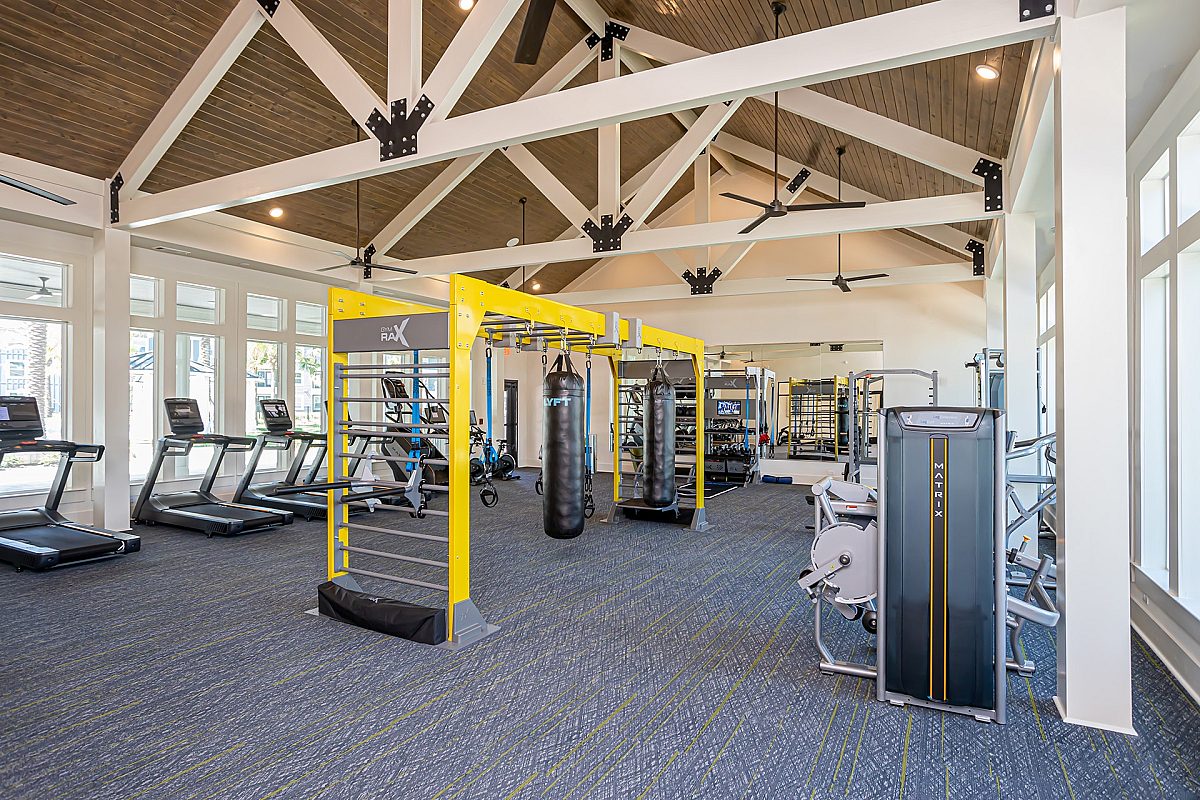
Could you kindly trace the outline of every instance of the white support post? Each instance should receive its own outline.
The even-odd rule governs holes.
[[[621,206],[620,189],[621,180],[620,131],[620,123],[598,127],[598,197],[597,204],[599,216],[612,215],[614,222],[620,215]],[[613,39],[613,57],[606,61],[598,59],[598,82],[619,78],[621,61],[620,57],[621,43]]]
[[[121,193],[121,200],[132,198],[177,137],[257,32],[266,18],[259,5],[253,0],[240,0],[213,37],[121,164],[119,171],[124,181]]]
[[[465,19],[423,87],[423,92],[434,104],[434,108],[425,124],[440,122],[447,118],[521,5],[524,0],[479,0]]]
[[[269,18],[273,27],[359,125],[369,133],[366,123],[372,111],[377,110],[386,116],[387,106],[345,59],[296,6],[293,0],[280,0],[277,9]]]
[[[693,199],[694,211],[694,222],[699,223],[711,222],[711,160],[710,150],[706,147],[696,158],[693,165],[694,181]],[[711,248],[695,248],[693,263],[695,267],[709,267],[711,262]]]
[[[636,230],[645,222],[699,154],[740,106],[740,99],[729,103],[718,103],[708,106],[693,126],[686,131],[630,203],[625,212],[633,221],[632,230]]]
[[[986,317],[985,328],[985,347],[992,349],[1002,349],[1004,339],[1004,297],[1003,274],[1002,270],[988,276],[984,285],[985,313]]]
[[[562,182],[523,145],[512,145],[504,150],[504,154],[509,160],[560,213],[575,227],[581,230],[584,223],[591,219],[590,212]]]
[[[1008,431],[1015,432],[1020,440],[1037,436],[1039,413],[1037,383],[1037,242],[1036,221],[1033,214],[1009,214],[1004,219],[1003,319],[1004,323],[1004,402]],[[1022,536],[1030,537],[1031,547],[1037,547],[1038,525],[1036,517],[1014,533],[1009,546],[1019,545]],[[1035,501],[1041,487],[1031,484],[1018,484],[1017,489],[1022,501],[1028,505]],[[1028,474],[1037,473],[1038,459],[1030,457],[1012,465],[1015,471]]]
[[[1058,599],[1063,613],[1057,629],[1057,708],[1067,722],[1132,734],[1129,571],[1130,544],[1129,487],[1130,478],[1126,186],[1126,12],[1123,7],[1082,18],[1062,17],[1058,37],[1055,129],[1056,270],[1056,419],[1058,439],[1057,559]],[[1096,391],[1096,354],[1103,354],[1105,386]]]
[[[105,447],[103,458],[93,469],[92,483],[93,524],[114,531],[130,530],[129,415],[129,357],[131,237],[128,232],[105,228],[93,234],[92,293],[93,310],[91,323],[92,345],[92,441]]]
[[[422,82],[423,24],[423,0],[388,0],[388,101],[407,99],[409,109],[419,97]]]

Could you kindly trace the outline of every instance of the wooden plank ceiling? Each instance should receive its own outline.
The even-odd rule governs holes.
[[[66,0],[4,0],[0,23],[0,151],[96,177],[110,177],[234,5],[236,0]],[[152,193],[353,142],[356,127],[330,94],[270,26],[265,24],[144,184]],[[819,85],[812,88],[992,155],[1006,154],[1030,47],[1018,46]],[[527,242],[553,240],[568,226],[565,220],[499,152],[488,159],[390,252],[399,259],[501,246],[519,231],[519,196],[529,196]],[[967,190],[961,180],[784,112],[781,128],[781,152],[834,175],[836,144],[847,143],[846,181],[891,200]],[[720,51],[769,39],[772,19],[766,0],[601,0],[611,15],[703,49]],[[562,3],[554,14],[538,66],[515,65],[510,60],[525,12],[520,10],[456,108],[456,115],[515,100],[587,31]],[[296,0],[299,7],[380,96],[386,84],[386,0]],[[349,184],[228,210],[232,214],[352,246],[355,241],[355,186]],[[362,181],[360,247],[426,185],[443,165],[432,165]],[[589,207],[596,200],[596,133],[592,131],[530,144],[530,149]],[[929,0],[794,0],[781,22],[786,35],[915,5]],[[669,116],[622,126],[622,175],[629,177],[676,141],[683,128]],[[427,76],[466,16],[452,0],[426,0],[424,69]],[[738,111],[725,130],[770,148],[770,106],[751,100]],[[575,263],[547,268],[539,277],[544,292],[559,289],[589,265]],[[970,68],[984,59],[1001,68],[999,81],[980,81]],[[659,208],[667,208],[691,188],[686,175]],[[974,236],[987,236],[987,222],[963,225]],[[283,220],[272,220],[265,211],[276,203],[285,209]],[[572,85],[594,81],[595,67],[588,67]],[[500,281],[505,271],[480,276]]]

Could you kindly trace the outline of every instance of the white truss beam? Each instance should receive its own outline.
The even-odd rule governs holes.
[[[563,183],[523,145],[513,145],[503,150],[506,157],[565,218],[576,228],[581,229],[584,223],[591,218],[591,213]]]
[[[425,125],[447,119],[449,115],[521,5],[523,0],[479,0],[470,12],[423,86],[423,92],[436,105]]]
[[[709,144],[713,137],[729,119],[741,104],[739,99],[726,104],[719,102],[708,106],[697,120],[671,149],[666,157],[624,211],[633,221],[632,230],[639,228],[648,218],[671,189]]]
[[[770,173],[773,169],[773,154],[767,149],[728,134],[722,133],[717,136],[716,143],[738,157]],[[972,238],[965,233],[948,225],[935,225],[904,228],[910,232],[954,250],[965,252],[966,245]],[[837,197],[837,179],[819,172],[813,171],[805,186],[828,197]],[[842,199],[848,201],[861,201],[869,203],[885,202],[883,198],[842,181]],[[782,156],[779,160],[780,177],[787,180],[795,176],[804,165]]]
[[[748,234],[739,233],[751,220],[745,219],[632,231],[622,237],[622,255],[721,245],[750,241],[762,241],[900,228],[994,218],[1003,212],[984,212],[984,195],[980,192],[873,204],[864,208],[822,210],[789,215],[760,226]],[[504,268],[516,268],[523,264],[588,260],[595,257],[590,239],[574,239],[413,259],[402,263],[422,275],[461,273]]]
[[[694,222],[699,223],[711,222],[711,201],[712,197],[711,184],[711,155],[710,148],[706,147],[696,158],[693,165],[693,191],[691,196],[694,206]],[[694,267],[708,267],[711,260],[711,248],[700,248],[695,251],[694,260]]]
[[[605,24],[609,18],[607,14],[596,0],[565,0],[567,6],[571,8],[582,21],[594,32],[601,36],[604,34]]]
[[[490,150],[456,158],[372,239],[372,243],[380,254],[387,253],[448,194],[478,167],[490,154]],[[592,60],[593,52],[582,40],[552,66],[521,98],[535,97],[557,91],[567,84]]]
[[[423,41],[423,0],[388,0],[388,101],[407,99],[409,109],[419,97],[423,78],[422,67]]]
[[[1042,37],[1058,23],[1053,16],[1022,24],[1014,13],[1011,0],[943,0],[779,39],[434,122],[422,128],[420,153],[380,162],[377,144],[369,140],[129,201],[120,226],[132,228],[359,179],[484,151],[733,99],[851,76]],[[490,4],[480,4],[472,17]]]
[[[369,133],[366,122],[372,111],[378,110],[386,116],[387,105],[296,6],[293,0],[279,0],[279,5],[269,20],[274,28],[358,124]],[[377,149],[377,142],[370,145]]]
[[[780,108],[943,171],[977,185],[983,185],[983,179],[972,172],[980,158],[998,159],[884,116],[806,88],[795,88],[779,92]],[[676,63],[709,55],[704,51],[639,28],[631,27],[625,46],[648,58],[668,64]],[[763,94],[756,99],[770,103],[773,98]]]
[[[621,129],[619,123],[600,127],[597,133],[597,167],[598,171],[597,192],[597,205],[600,215],[609,215],[616,219],[619,215],[621,206],[620,188],[621,184]],[[606,61],[598,60],[597,82],[619,79],[621,73],[620,42],[613,41],[613,57]]]
[[[119,170],[125,182],[120,196],[122,201],[132,198],[162,157],[242,52],[266,19],[255,0],[240,0],[126,157]]]

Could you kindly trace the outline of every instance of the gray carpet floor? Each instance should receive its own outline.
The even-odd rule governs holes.
[[[1054,711],[1053,631],[1030,629],[1024,644],[1041,669],[1031,679],[1009,678],[1010,724],[1000,727],[950,715],[877,703],[871,681],[819,674],[811,634],[812,608],[793,583],[807,558],[812,510],[799,487],[758,485],[713,500],[705,534],[654,522],[590,523],[582,538],[555,542],[541,533],[540,502],[530,477],[498,486],[503,500],[495,509],[473,508],[473,599],[499,633],[459,653],[429,648],[305,614],[324,575],[325,525],[313,522],[229,540],[163,528],[144,529],[144,551],[123,559],[40,574],[1,570],[0,795],[5,798],[173,798],[370,798],[599,800],[603,798],[1182,798],[1200,796],[1200,710],[1138,638],[1133,645],[1137,738],[1063,725]],[[435,532],[445,521],[383,512],[364,523]],[[868,657],[868,637],[854,624],[832,632],[846,656]],[[399,539],[382,536],[356,543],[395,550]],[[408,594],[403,599],[431,603],[432,595]]]

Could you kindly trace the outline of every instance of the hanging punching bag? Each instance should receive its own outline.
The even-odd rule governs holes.
[[[546,374],[543,385],[543,509],[544,531],[550,537],[564,539],[577,537],[584,529],[586,468],[585,461],[585,382],[575,370],[569,358],[564,354],[557,358],[550,372]]]
[[[645,429],[645,442],[643,467],[642,498],[647,506],[658,508],[670,506],[676,501],[675,446],[676,402],[674,389],[665,371],[657,365],[652,372],[643,395],[643,417]]]

